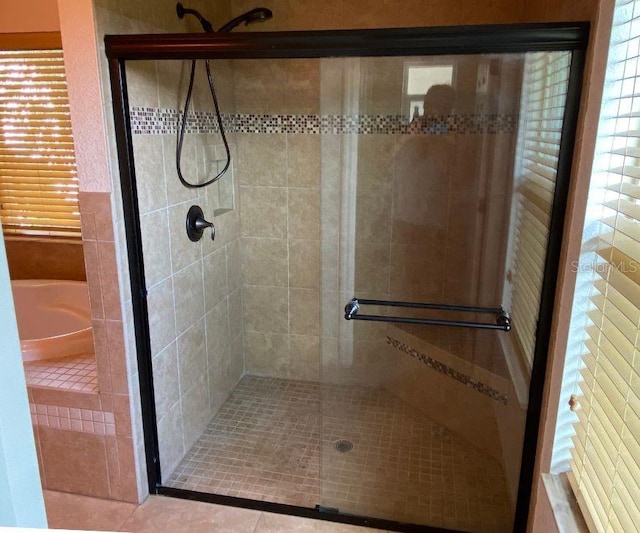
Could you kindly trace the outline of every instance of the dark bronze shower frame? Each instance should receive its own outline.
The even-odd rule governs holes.
[[[105,35],[105,49],[109,64],[128,254],[139,373],[148,480],[151,493],[255,509],[400,531],[445,531],[438,528],[335,513],[318,506],[314,509],[164,487],[161,477],[148,321],[147,296],[144,267],[125,65],[127,61],[146,60],[237,59],[453,55],[491,53],[501,54],[543,51],[572,51],[572,57],[567,99],[564,117],[554,200],[548,242],[525,429],[517,503],[513,531],[525,531],[527,526],[543,394],[547,356],[569,184],[585,57],[589,33],[589,23],[566,23],[324,31],[210,34]]]

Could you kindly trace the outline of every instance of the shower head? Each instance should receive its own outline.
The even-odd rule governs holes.
[[[271,10],[264,8],[255,8],[231,20],[219,29],[218,32],[229,32],[242,23],[248,25],[252,23],[261,22],[271,19],[273,15]],[[183,19],[185,14],[190,14],[195,16],[201,24],[204,31],[208,33],[216,33],[210,22],[206,19],[196,10],[185,8],[179,1],[176,6],[176,10],[178,18]]]
[[[193,9],[189,9],[184,7],[179,1],[176,6],[176,10],[178,18],[183,19],[185,14],[190,14],[195,16],[201,24],[204,31],[208,33],[214,33],[215,31],[212,26],[210,22],[206,19],[197,11]]]
[[[260,8],[255,8],[231,20],[219,29],[218,32],[229,32],[237,26],[243,23],[247,25],[254,23],[267,21],[273,17],[272,11],[266,8],[258,7]]]

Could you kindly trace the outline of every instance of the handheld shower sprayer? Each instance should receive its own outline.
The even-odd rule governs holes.
[[[273,17],[272,11],[266,8],[259,7],[246,12],[234,18],[219,28],[218,33],[222,33],[229,32],[242,23],[246,26],[253,23],[262,22],[269,20]],[[196,10],[184,7],[179,1],[176,5],[176,12],[179,19],[183,19],[186,14],[195,16],[202,26],[204,32],[209,33],[216,33],[211,23],[206,19]]]
[[[252,23],[265,22],[273,17],[272,11],[266,8],[259,7],[251,10],[231,20],[221,27],[217,32],[228,32],[237,26],[243,23],[247,26]]]
[[[192,183],[183,178],[181,167],[181,159],[187,121],[187,117],[192,96],[195,74],[196,60],[192,60],[188,90],[177,136],[176,149],[176,169],[179,180],[186,188],[202,188],[219,180],[228,169],[231,163],[230,151],[215,91],[213,77],[210,69],[209,60],[205,60],[205,67],[211,95],[213,100],[216,118],[226,155],[226,162],[223,168],[217,175],[201,184]],[[200,23],[205,33],[224,33],[229,32],[242,23],[246,25],[258,22],[263,22],[273,17],[271,10],[264,8],[255,8],[231,20],[219,28],[217,32],[213,28],[212,24],[197,11],[193,9],[186,8],[179,1],[176,5],[176,12],[179,19],[183,19],[186,14],[193,15]]]

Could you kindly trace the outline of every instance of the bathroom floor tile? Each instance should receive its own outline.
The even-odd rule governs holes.
[[[44,495],[49,528],[58,529],[104,531],[118,531],[139,506],[131,503],[113,501],[53,491],[45,490]]]
[[[510,529],[511,511],[502,467],[495,459],[382,389],[352,386],[321,385],[317,383],[250,376],[245,376],[182,462],[164,483],[172,487],[314,508],[318,504],[352,514],[473,531],[504,531]],[[354,447],[345,453],[336,442],[342,440],[350,441]],[[284,518],[264,519],[263,525],[269,532],[270,523]]]
[[[209,531],[218,531],[228,533],[236,532],[241,533],[254,531],[261,512],[207,503],[190,501],[159,496],[151,496],[129,517],[120,530],[135,533],[156,533],[160,532],[183,533],[191,533]]]
[[[382,530],[368,528],[332,522],[316,520],[294,516],[269,513],[263,512],[253,533],[276,533],[288,531],[294,531],[297,533],[359,533],[382,531]]]

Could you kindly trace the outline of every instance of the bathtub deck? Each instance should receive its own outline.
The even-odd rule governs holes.
[[[85,355],[73,356],[53,360],[33,361],[25,362],[24,366],[27,384],[29,386],[51,388],[89,393],[98,393],[97,368],[94,354]]]

